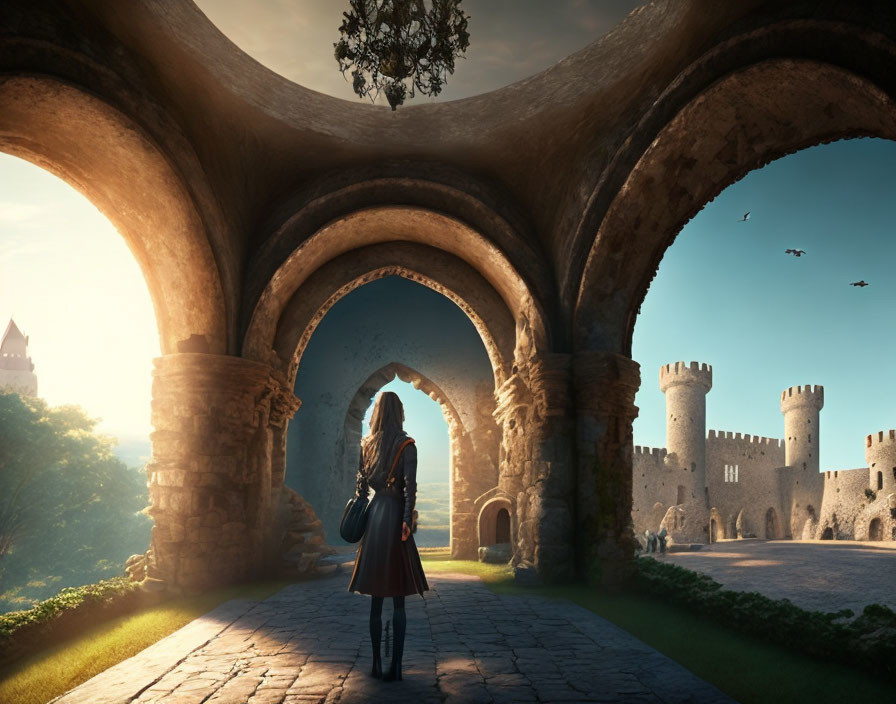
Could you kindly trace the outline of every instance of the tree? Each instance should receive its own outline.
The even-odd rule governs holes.
[[[113,441],[95,432],[96,422],[76,406],[49,407],[42,399],[23,398],[15,394],[0,394],[0,583],[2,590],[20,595],[25,584],[39,597],[48,596],[47,589],[80,584],[121,572],[127,555],[146,549],[151,521],[140,513],[148,501],[145,476],[141,470],[129,468],[112,454]]]

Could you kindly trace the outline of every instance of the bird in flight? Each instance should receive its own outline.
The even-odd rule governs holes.
[[[796,257],[800,257],[807,252],[801,249],[794,249],[790,248],[785,250],[785,253],[790,254],[791,254]]]
[[[751,211],[747,211],[743,216],[741,219],[737,220],[737,222],[744,222],[748,220],[750,215]]]
[[[863,280],[859,280],[861,281],[849,283],[851,286],[860,287],[864,287],[869,285],[868,283]]]

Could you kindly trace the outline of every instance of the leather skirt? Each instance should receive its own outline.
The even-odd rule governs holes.
[[[428,590],[428,585],[412,533],[405,542],[401,540],[404,503],[403,496],[394,489],[384,489],[376,493],[369,506],[366,530],[359,547],[351,581],[347,590],[380,597],[406,596]]]

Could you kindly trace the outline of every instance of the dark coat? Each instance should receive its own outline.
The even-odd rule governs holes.
[[[408,439],[404,433],[397,438],[384,471],[374,472],[369,478],[369,485],[376,493],[369,506],[366,530],[359,547],[349,590],[380,597],[404,596],[429,590],[413,535],[405,541],[401,540],[402,521],[410,525],[416,498],[416,481],[417,453],[414,443],[405,447],[394,470],[394,484],[386,486],[387,473],[401,440]],[[358,494],[367,490],[368,478],[362,454],[358,475]]]

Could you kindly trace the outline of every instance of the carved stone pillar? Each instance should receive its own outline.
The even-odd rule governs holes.
[[[534,568],[541,580],[548,583],[567,580],[572,576],[574,563],[573,538],[573,479],[574,473],[570,392],[570,355],[551,354],[535,358],[517,370],[496,392],[497,406],[494,416],[503,430],[498,488],[515,498],[513,521],[517,538],[513,558],[514,565]]]
[[[632,425],[638,411],[633,401],[640,384],[639,365],[629,358],[609,352],[595,351],[574,354],[573,369],[577,423],[578,484],[577,489],[577,551],[580,571],[587,580],[613,586],[620,584],[632,573],[635,544],[631,520],[632,504]]]
[[[199,588],[234,581],[267,569],[273,553],[274,498],[283,482],[284,426],[300,403],[266,365],[236,357],[195,353],[171,354],[154,360],[152,415],[152,460],[147,466],[151,503],[150,513],[155,521],[146,577],[158,588]]]

